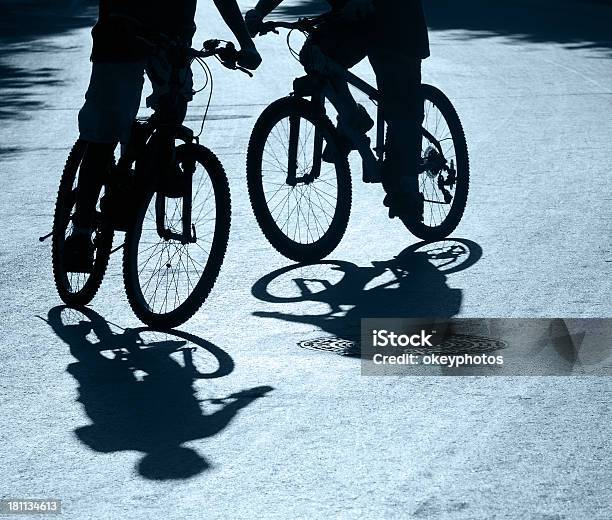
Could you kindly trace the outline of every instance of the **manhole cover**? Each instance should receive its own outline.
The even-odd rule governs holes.
[[[305,349],[323,351],[334,353],[339,355],[352,356],[359,356],[360,351],[358,342],[349,339],[334,337],[323,337],[325,338],[320,338],[298,342],[298,346]]]
[[[456,334],[452,334],[440,344],[425,349],[421,348],[407,348],[404,352],[418,355],[439,354],[437,355],[452,354],[487,353],[506,348],[508,344],[503,341],[491,338],[473,335]],[[360,345],[359,341],[336,337],[324,337],[298,342],[298,346],[305,349],[329,352],[340,355],[349,356],[360,356]]]
[[[406,352],[417,355],[440,354],[438,355],[451,354],[486,353],[506,348],[508,344],[503,341],[491,338],[473,335],[467,335],[455,333],[444,339],[441,344],[426,348],[414,348],[406,349]]]

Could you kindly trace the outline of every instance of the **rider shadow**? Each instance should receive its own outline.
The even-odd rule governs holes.
[[[77,310],[62,306],[49,310],[47,322],[58,336],[69,345],[70,351],[76,360],[66,368],[79,384],[79,400],[93,424],[75,429],[76,437],[95,452],[110,453],[129,450],[143,452],[144,456],[137,465],[137,470],[143,477],[154,480],[185,479],[197,475],[212,465],[194,449],[182,445],[187,442],[214,436],[228,426],[240,410],[271,391],[273,387],[263,386],[241,391],[222,398],[207,399],[211,405],[220,407],[214,413],[204,414],[194,388],[194,380],[224,377],[231,373],[234,367],[233,359],[220,348],[194,335],[178,331],[158,332],[148,328],[125,329],[120,333],[114,332],[109,323],[91,309]],[[209,370],[202,374],[194,363],[194,358]],[[210,357],[215,360],[210,371]]]
[[[326,261],[310,266],[293,265],[270,273],[256,282],[252,289],[252,294],[261,301],[293,303],[308,301],[326,304],[329,312],[321,314],[293,314],[281,312],[254,312],[256,316],[312,325],[340,340],[350,343],[359,344],[362,318],[427,318],[446,319],[459,314],[462,300],[462,289],[448,287],[447,274],[468,268],[477,262],[482,255],[482,248],[473,241],[462,239],[450,239],[432,243],[422,242],[408,247],[392,259],[372,262],[371,266],[361,267],[346,261]],[[270,294],[268,288],[274,280],[297,268],[307,272],[314,267],[327,268],[327,277],[298,276],[290,279],[300,294],[296,297],[283,299]],[[334,283],[329,279],[337,277],[336,270],[343,276],[339,282]],[[354,350],[348,350],[347,355],[360,355]],[[315,287],[324,288],[318,291],[312,291]]]

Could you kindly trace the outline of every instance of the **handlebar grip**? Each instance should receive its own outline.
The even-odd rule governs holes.
[[[229,44],[223,48],[219,48],[217,53],[219,57],[223,62],[231,64],[235,64],[238,58],[238,54],[234,46]]]
[[[278,29],[277,30],[278,24],[275,22],[263,22],[258,32],[259,36],[263,36],[271,32],[277,34],[279,34]]]
[[[210,40],[206,40],[203,44],[203,49],[208,51],[214,49],[218,47],[220,43],[220,40],[216,39],[208,39]]]

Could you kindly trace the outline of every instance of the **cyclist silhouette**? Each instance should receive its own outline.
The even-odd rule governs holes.
[[[63,307],[50,309],[47,321],[57,335],[68,344],[75,361],[66,369],[78,382],[79,400],[93,424],[75,428],[75,434],[80,441],[96,452],[138,451],[145,455],[138,463],[138,472],[145,477],[157,480],[188,478],[210,467],[209,463],[194,449],[182,445],[187,442],[214,436],[228,426],[240,410],[273,390],[268,386],[261,386],[233,393],[225,397],[205,400],[215,407],[215,412],[204,414],[193,383],[198,379],[218,378],[229,374],[233,368],[232,358],[221,349],[193,335],[181,332],[162,334],[143,327],[114,332],[102,317],[90,309],[78,311]],[[212,372],[201,374],[193,363],[192,354],[198,350],[216,357],[218,368]],[[151,341],[145,335],[160,334]]]
[[[334,284],[323,278],[301,276],[292,279],[300,292],[300,297],[286,300],[287,302],[310,301],[326,304],[329,311],[319,314],[292,314],[280,312],[255,312],[254,316],[278,319],[284,321],[310,324],[336,337],[349,340],[358,340],[361,329],[361,320],[366,317],[371,318],[401,317],[406,318],[451,318],[459,313],[462,301],[462,290],[449,287],[447,280],[448,273],[466,269],[478,261],[482,253],[479,245],[467,240],[454,240],[448,243],[444,242],[429,244],[421,243],[408,247],[391,260],[372,262],[371,266],[358,266],[348,262],[321,262],[344,274],[342,279]],[[254,296],[265,301],[283,301],[271,297],[266,288],[272,279],[297,267],[295,265],[270,274],[255,284],[252,291]],[[324,290],[314,292],[309,288],[318,285]],[[385,276],[388,272],[392,275],[391,279]],[[374,283],[380,277],[380,283]]]
[[[153,87],[153,94],[147,98],[147,106],[159,113],[162,120],[175,124],[182,124],[188,103],[193,97],[191,71],[187,62],[180,74],[182,99],[178,104],[170,103],[167,96],[170,71],[167,55],[158,51],[156,43],[160,39],[173,41],[180,45],[190,45],[195,29],[194,21],[196,0],[178,0],[172,3],[161,0],[100,0],[98,21],[92,30],[93,46],[91,57],[93,64],[89,86],[78,118],[80,139],[88,143],[79,173],[73,233],[66,239],[64,253],[66,271],[91,273],[95,248],[90,236],[94,227],[95,207],[113,158],[113,152],[118,142],[124,145],[128,143],[133,121],[138,111],[146,71]],[[261,59],[247,31],[236,0],[213,0],[223,18],[235,36],[241,48],[238,54],[238,64],[249,69],[256,69]],[[167,137],[168,146],[160,150],[160,164],[167,164],[165,152],[172,149],[173,135]]]
[[[389,208],[389,216],[393,217],[412,212],[422,219],[424,197],[419,193],[417,179],[421,156],[421,126],[423,119],[423,100],[420,92],[421,78],[421,61],[429,56],[428,34],[421,0],[327,0],[331,7],[331,17],[309,37],[300,53],[300,60],[307,70],[324,73],[327,61],[331,60],[349,69],[367,56],[374,70],[383,103],[388,130],[386,145],[386,156],[382,176],[383,186],[387,194],[384,202]],[[374,124],[364,108],[355,102],[345,81],[339,78],[330,78],[335,94],[330,98],[338,113],[338,132],[345,136],[352,132],[366,133]],[[254,8],[246,13],[245,19],[251,35],[256,34],[263,23],[263,19],[284,0],[260,0]],[[350,153],[351,139],[345,137],[342,153]],[[333,163],[332,150],[325,150],[323,159]],[[370,167],[364,161],[364,169]]]

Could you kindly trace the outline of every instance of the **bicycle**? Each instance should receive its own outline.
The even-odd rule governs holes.
[[[93,238],[95,249],[93,266],[90,273],[67,272],[62,261],[65,240],[72,230],[77,190],[77,175],[87,144],[79,139],[69,154],[60,182],[55,209],[52,232],[41,240],[52,236],[52,261],[55,284],[60,297],[67,305],[84,306],[91,302],[102,283],[111,253],[123,248],[123,278],[128,301],[134,313],[146,324],[153,327],[176,327],[192,317],[208,296],[217,278],[226,252],[231,220],[231,202],[228,180],[222,165],[212,151],[199,143],[199,137],[189,128],[163,119],[156,111],[151,117],[135,121],[127,148],[133,156],[129,157],[127,169],[112,165],[97,205]],[[227,68],[251,74],[237,64],[237,51],[231,42],[208,40],[199,51],[164,39],[159,45],[166,51],[171,63],[168,100],[171,105],[177,98],[180,86],[179,69],[196,60],[206,72],[205,89],[210,79],[211,89],[202,125],[205,121],[212,94],[212,74],[204,59],[215,57]],[[162,134],[171,141],[172,158],[160,168],[158,151]],[[112,249],[115,231],[125,231],[125,241],[121,246]]]
[[[333,306],[332,312],[343,312],[339,305],[345,304],[351,306],[361,292],[367,292],[375,288],[396,289],[397,282],[410,275],[421,278],[438,274],[443,277],[468,269],[477,263],[482,257],[482,248],[472,240],[450,238],[439,241],[424,241],[410,245],[394,258],[386,261],[374,261],[371,265],[363,267],[342,260],[325,260],[315,263],[289,265],[269,273],[256,281],[251,290],[253,296],[263,302],[278,304],[301,303],[306,301],[327,303]],[[372,285],[373,281],[387,272],[394,276],[390,279],[384,279],[380,285]]]
[[[134,371],[147,357],[156,352],[166,354],[161,358],[170,363],[176,362],[194,379],[212,379],[228,376],[234,369],[234,361],[228,353],[208,341],[193,334],[177,330],[169,331],[160,331],[147,327],[126,328],[107,321],[92,309],[85,307],[76,309],[64,306],[58,306],[49,310],[46,320],[41,317],[52,329],[56,335],[70,347],[71,352],[78,361],[93,365],[119,368],[120,363],[129,366],[129,371]],[[107,351],[108,357],[103,356],[102,351]],[[90,341],[92,331],[95,342]]]
[[[330,75],[340,77],[365,94],[377,105],[377,116],[375,146],[371,149],[369,140],[353,141],[363,160],[375,165],[375,175],[363,178],[364,182],[379,183],[381,170],[385,155],[385,119],[379,93],[376,89],[340,65],[330,63],[326,75],[310,73],[293,81],[293,93],[271,103],[261,114],[252,132],[247,153],[247,180],[251,205],[262,232],[273,247],[287,258],[300,262],[314,262],[327,256],[338,246],[347,228],[351,209],[352,196],[350,167],[347,156],[336,152],[332,165],[321,160],[325,144],[340,150],[340,135],[325,112]],[[423,221],[413,216],[401,216],[402,222],[411,233],[424,240],[439,240],[450,235],[458,226],[466,206],[469,187],[469,156],[464,132],[457,113],[449,99],[437,87],[422,84],[425,114],[422,129],[423,140],[418,185],[424,200]],[[287,44],[295,56],[290,44],[291,31],[297,30],[307,35],[325,22],[329,13],[312,18],[302,18],[294,22],[265,21],[258,34],[263,35],[281,28],[288,29]]]
[[[387,318],[391,316],[423,321],[443,320],[457,315],[461,307],[462,291],[448,285],[448,274],[468,269],[482,258],[482,250],[479,245],[469,240],[450,238],[442,241],[426,241],[410,245],[392,258],[361,266],[347,261],[329,260],[305,264],[293,264],[271,272],[261,278],[252,286],[251,293],[259,301],[275,304],[273,308],[265,308],[252,314],[257,317],[278,320],[283,322],[304,324],[326,333],[327,337],[306,341],[311,344],[320,342],[321,349],[327,350],[330,345],[334,348],[359,341],[363,318]],[[304,301],[317,303],[312,313],[288,308],[283,310],[281,305],[302,304]],[[344,354],[356,354],[352,348]]]

